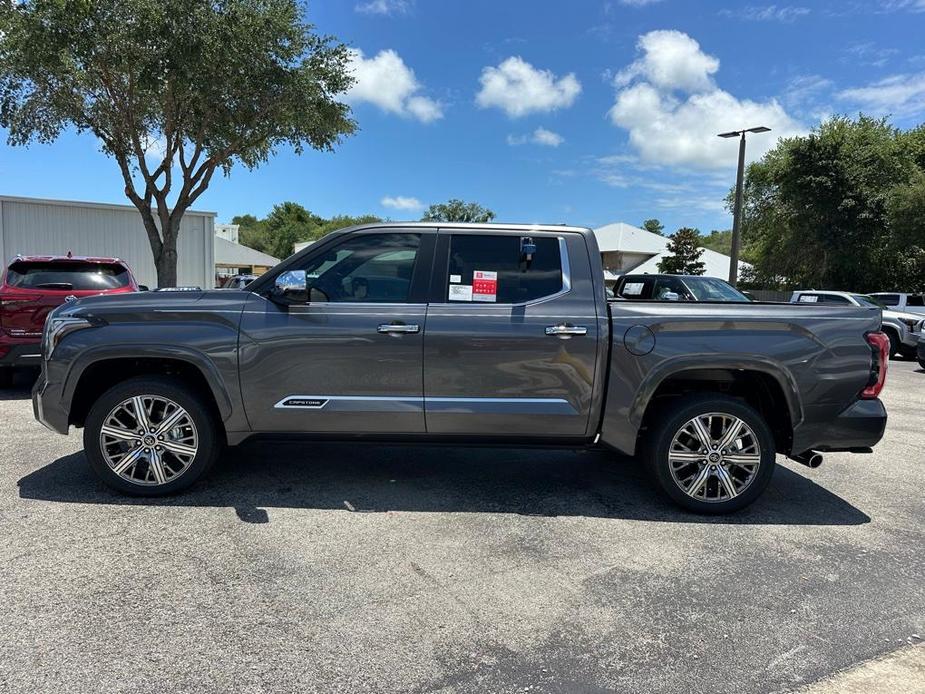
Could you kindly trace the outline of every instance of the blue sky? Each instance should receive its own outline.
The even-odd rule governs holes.
[[[217,178],[194,207],[217,211],[220,222],[242,213],[264,214],[276,203],[291,199],[322,215],[372,213],[396,219],[419,219],[423,206],[453,197],[477,201],[496,211],[499,220],[590,225],[659,217],[669,230],[692,225],[704,231],[732,226],[722,200],[734,180],[737,144],[714,136],[721,131],[763,124],[775,131],[749,140],[749,159],[761,155],[779,136],[803,133],[831,113],[891,115],[896,126],[909,127],[925,121],[925,0],[839,0],[769,4],[678,0],[578,0],[554,2],[507,0],[317,0],[308,4],[308,17],[322,33],[333,34],[353,48],[358,85],[347,95],[362,130],[331,153],[310,152],[299,157],[284,149],[268,164],[252,172],[236,166],[229,178]],[[0,143],[0,194],[125,203],[116,164],[100,153],[94,137],[66,134],[53,145],[14,149]]]

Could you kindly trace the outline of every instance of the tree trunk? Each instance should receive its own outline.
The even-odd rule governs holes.
[[[176,240],[174,237],[169,244],[166,240],[163,244],[160,255],[155,258],[155,262],[157,275],[157,286],[161,288],[177,286],[177,259]]]

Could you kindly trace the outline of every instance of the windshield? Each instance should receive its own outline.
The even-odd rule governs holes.
[[[27,289],[41,289],[71,291],[96,290],[101,291],[122,288],[130,285],[129,271],[124,265],[109,263],[91,263],[76,261],[41,262],[17,261],[10,266],[7,276],[7,284],[12,287]]]
[[[751,300],[726,282],[717,278],[703,277],[685,277],[684,282],[698,301],[740,301],[747,302]]]
[[[868,295],[852,294],[852,298],[856,300],[861,306],[873,307],[878,308],[884,308],[884,306],[874,298]]]

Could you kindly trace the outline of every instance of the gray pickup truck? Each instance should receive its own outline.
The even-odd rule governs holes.
[[[319,439],[605,448],[645,460],[660,488],[677,503],[697,512],[720,513],[742,508],[757,498],[769,483],[778,452],[812,467],[822,461],[819,451],[867,452],[883,435],[887,415],[878,397],[886,375],[888,340],[880,331],[880,310],[871,308],[770,304],[607,300],[600,254],[593,232],[582,227],[395,223],[350,228],[332,234],[288,259],[243,290],[160,292],[83,299],[58,308],[47,320],[43,341],[43,371],[32,393],[36,418],[56,433],[83,426],[84,446],[91,468],[110,486],[133,495],[160,495],[184,489],[207,471],[225,444],[235,445],[255,435],[298,435]]]

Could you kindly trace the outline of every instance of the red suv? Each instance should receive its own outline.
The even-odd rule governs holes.
[[[6,269],[0,282],[0,387],[10,387],[14,366],[40,366],[40,343],[46,316],[54,308],[66,302],[89,296],[140,291],[140,288],[127,264],[117,258],[79,257],[69,254],[65,256],[17,256]]]

